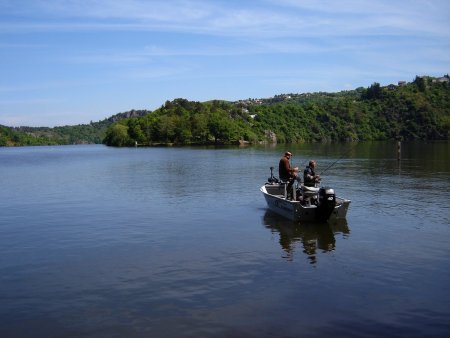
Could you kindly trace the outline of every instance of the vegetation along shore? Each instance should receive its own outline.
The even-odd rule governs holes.
[[[49,145],[104,143],[111,146],[148,146],[165,144],[182,145],[229,144],[250,143],[288,143],[338,141],[358,141],[400,139],[407,140],[448,140],[450,135],[450,90],[449,75],[440,78],[425,76],[415,78],[411,83],[401,82],[386,86],[374,82],[370,87],[332,93],[281,94],[271,98],[241,100],[234,102],[216,100],[205,102],[195,102],[180,98],[166,102],[157,110],[134,110],[114,115],[104,120],[83,125],[56,127],[14,127],[0,126],[0,146]]]

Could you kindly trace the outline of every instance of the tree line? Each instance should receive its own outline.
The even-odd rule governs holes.
[[[105,120],[82,125],[47,128],[20,127],[16,129],[0,125],[0,146],[59,144],[102,143],[112,146],[148,146],[165,144],[186,145],[228,144],[272,142],[285,143],[336,141],[356,141],[397,139],[410,140],[448,140],[450,135],[450,87],[448,75],[439,79],[428,77],[416,77],[411,83],[381,87],[377,82],[366,88],[361,87],[353,90],[330,93],[320,92],[316,93],[284,94],[265,99],[251,99],[234,102],[215,100],[201,103],[180,98],[166,102],[159,108],[153,111],[137,110],[117,114]]]
[[[335,93],[289,94],[270,99],[251,100],[237,102],[213,101],[202,103],[179,99],[168,102],[153,112],[141,117],[122,120],[108,128],[104,143],[113,146],[121,146],[171,144],[181,145],[204,144],[226,144],[268,142],[289,143],[335,141],[357,141],[399,139],[408,140],[439,140],[448,139],[450,135],[450,87],[448,82],[435,82],[431,77],[417,77],[414,81],[406,85],[381,87],[379,83],[374,83],[369,87]]]
[[[119,113],[101,121],[69,126],[45,127],[30,127],[24,126],[15,128],[0,125],[0,146],[21,146],[44,145],[58,145],[81,144],[101,144],[105,137],[108,127],[121,120],[133,117],[143,116],[151,112],[146,110],[132,110],[128,112]]]
[[[190,101],[180,98],[172,101],[168,101],[160,108],[145,116],[138,118],[125,119],[113,125],[108,128],[104,142],[108,145],[118,146],[145,145],[172,144],[180,145],[195,144],[230,144],[245,140],[258,141],[258,136],[252,129],[252,119],[238,104],[216,100],[204,103]]]

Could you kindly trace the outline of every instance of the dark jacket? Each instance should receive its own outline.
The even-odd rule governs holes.
[[[293,170],[290,165],[289,159],[285,156],[284,156],[280,159],[279,166],[279,178],[284,181],[287,181],[294,177],[293,172]]]
[[[304,175],[303,179],[304,183],[305,186],[314,187],[316,182],[315,179],[315,173],[313,169],[309,166],[307,166],[304,171]]]

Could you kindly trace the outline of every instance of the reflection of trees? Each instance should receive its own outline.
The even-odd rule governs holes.
[[[340,233],[347,234],[350,232],[345,219],[331,221],[328,223],[298,223],[287,220],[269,211],[267,211],[263,219],[263,224],[275,234],[278,233],[280,245],[286,254],[285,259],[293,260],[295,250],[297,243],[301,243],[304,252],[312,264],[317,264],[317,251],[321,250],[325,252],[334,250],[336,242],[335,235]]]

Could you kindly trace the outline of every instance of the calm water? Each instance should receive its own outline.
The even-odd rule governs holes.
[[[191,148],[156,148],[118,149],[99,146],[0,148],[0,337],[331,337],[450,337],[450,143],[416,143],[403,145],[401,163],[396,160],[396,143],[363,144],[303,145],[289,148],[294,152],[293,164],[304,167],[309,158],[317,159],[319,172],[340,158],[334,166],[323,174],[323,184],[334,187],[338,195],[352,200],[347,221],[329,224],[298,224],[287,221],[269,212],[259,189],[285,149],[281,147],[213,149]]]

